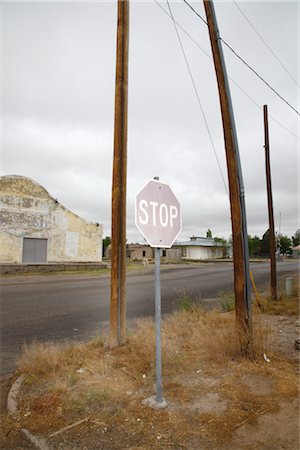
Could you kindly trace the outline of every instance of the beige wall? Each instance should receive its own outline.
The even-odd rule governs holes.
[[[39,184],[25,177],[15,176],[5,176],[0,178],[0,263],[22,263],[23,238],[42,238],[47,239],[48,252],[47,257],[47,262],[98,262],[102,260],[102,226],[86,221],[67,209],[49,195],[47,191]]]
[[[136,259],[141,260],[144,258],[151,259],[154,257],[154,249],[152,248],[148,245],[128,244],[127,247],[127,252],[128,256],[132,259]]]
[[[223,252],[222,248],[213,247],[195,246],[188,247],[188,246],[185,248],[187,249],[187,253],[185,259],[197,259],[201,260],[202,259],[221,258],[223,254]]]

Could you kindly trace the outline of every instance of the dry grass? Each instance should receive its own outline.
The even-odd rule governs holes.
[[[112,350],[105,349],[104,338],[98,338],[90,343],[73,346],[63,349],[48,343],[25,346],[18,365],[19,371],[27,375],[22,400],[22,425],[40,433],[50,433],[85,417],[90,417],[89,423],[80,427],[89,427],[89,433],[100,433],[104,448],[155,448],[159,445],[168,448],[188,448],[195,442],[212,442],[212,448],[218,448],[220,442],[229,442],[237,429],[245,423],[255,424],[261,415],[278,411],[281,400],[295,398],[298,388],[294,365],[279,357],[272,357],[272,365],[268,365],[261,356],[267,346],[268,332],[263,329],[259,315],[255,315],[254,326],[255,357],[252,362],[242,357],[236,336],[235,317],[233,312],[221,314],[217,311],[205,312],[198,308],[192,307],[166,317],[162,325],[164,395],[170,404],[168,410],[157,412],[142,406],[141,400],[155,393],[155,331],[153,321],[149,319],[140,321],[135,331],[129,336],[126,345]],[[111,447],[111,438],[117,446]]]
[[[22,354],[18,361],[18,366],[19,370],[25,373],[29,373],[33,376],[38,376],[50,374],[51,376],[56,373],[66,370],[67,371],[79,368],[84,360],[88,363],[92,359],[94,358],[95,349],[103,355],[103,340],[98,337],[86,344],[76,344],[68,346],[64,349],[58,345],[51,342],[40,343],[36,342],[29,345],[25,344],[22,349]]]
[[[255,300],[254,309],[256,312],[260,312],[271,315],[299,315],[300,310],[299,293],[299,281],[295,280],[292,296],[288,298],[284,291],[279,291],[277,300],[273,300],[270,293],[265,294],[261,295]]]
[[[280,298],[275,301],[270,298],[270,296],[262,296],[260,300],[256,305],[262,313],[268,314],[279,315],[299,315],[299,298],[295,297],[289,298],[290,299],[284,298]]]

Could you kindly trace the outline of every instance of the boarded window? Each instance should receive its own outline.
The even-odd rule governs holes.
[[[77,257],[78,253],[78,233],[76,232],[72,232],[68,231],[66,234],[66,241],[65,252],[67,257]]]
[[[47,239],[27,238],[23,238],[23,257],[22,259],[23,263],[47,263]]]

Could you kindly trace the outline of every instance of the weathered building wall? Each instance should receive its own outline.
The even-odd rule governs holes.
[[[150,259],[154,258],[154,252],[153,248],[148,245],[138,244],[127,244],[127,254],[129,258],[133,259],[142,260],[143,258]]]
[[[21,261],[22,257],[22,249],[19,244],[19,238],[11,235],[0,230],[0,263],[17,263]]]
[[[194,246],[192,247],[186,247],[186,250],[185,259],[197,259],[201,260],[202,259],[221,258],[223,254],[223,252],[222,248],[210,247],[198,247]]]
[[[41,185],[25,177],[17,176],[5,176],[0,178],[0,262],[5,263],[22,263],[24,258],[23,249],[25,240],[31,237],[31,241],[38,239],[46,239],[47,262],[51,263],[60,262],[98,262],[102,260],[102,226],[86,221],[70,211],[53,198],[49,194]]]
[[[222,255],[223,254],[219,251],[217,255],[216,249],[213,247],[188,247],[187,250],[187,258],[194,259],[209,259],[215,257],[221,257]]]
[[[182,250],[181,248],[177,248],[171,247],[173,248],[163,250],[162,254],[162,258],[166,257],[164,258],[171,260],[178,261],[181,259],[182,255]]]

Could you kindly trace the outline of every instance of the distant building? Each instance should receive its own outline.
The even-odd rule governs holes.
[[[0,180],[0,262],[21,264],[32,263],[94,262],[102,262],[102,225],[90,222],[81,218],[63,206],[48,193],[45,188],[31,179],[21,176],[2,176]]]
[[[181,258],[189,260],[200,260],[220,258],[225,258],[229,257],[230,251],[230,247],[218,242],[212,238],[203,237],[197,236],[192,236],[189,241],[179,242],[175,242],[172,249],[181,249]]]
[[[131,259],[142,260],[145,258],[148,259],[153,259],[154,257],[154,248],[151,247],[147,244],[127,244],[126,249],[127,247],[127,257]]]
[[[293,259],[300,259],[300,245],[293,247],[292,250],[292,255]]]
[[[212,238],[193,236],[188,241],[180,242],[176,241],[170,249],[161,248],[161,256],[162,260],[176,261],[183,260],[200,260],[220,258],[227,258],[232,257],[231,247],[215,240]],[[147,244],[127,244],[127,257],[131,259],[141,260],[145,259],[154,259],[154,248],[152,248]],[[107,257],[110,257],[110,247],[108,247]]]

